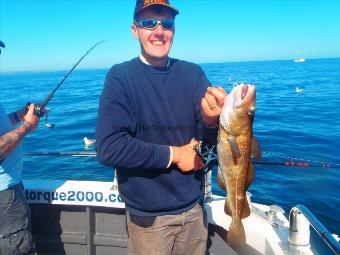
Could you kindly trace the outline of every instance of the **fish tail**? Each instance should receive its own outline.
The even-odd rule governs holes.
[[[228,232],[227,239],[227,243],[234,246],[244,246],[246,243],[246,239],[244,227],[241,221],[238,224],[233,221],[232,221]]]

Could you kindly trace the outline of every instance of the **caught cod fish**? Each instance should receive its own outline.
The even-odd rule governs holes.
[[[246,195],[246,191],[252,182],[254,175],[254,170],[251,157],[261,159],[261,153],[258,142],[253,136],[253,124],[255,111],[256,85],[245,84],[241,84],[234,87],[227,97],[221,112],[218,136],[217,150],[219,171],[218,172],[218,182],[220,187],[227,192],[224,210],[226,214],[230,215],[232,219],[226,240],[228,244],[240,246],[246,244],[245,230],[241,220],[250,215],[250,210]]]

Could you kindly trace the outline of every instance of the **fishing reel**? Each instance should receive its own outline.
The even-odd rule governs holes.
[[[34,104],[34,115],[40,118],[45,116],[45,123],[44,125],[49,128],[54,128],[55,126],[55,124],[53,123],[49,123],[48,120],[48,116],[49,108],[45,107],[44,107],[40,104]],[[25,107],[25,113],[27,113],[31,104],[31,102],[28,102]]]
[[[43,117],[46,113],[47,115],[47,109],[46,107],[42,107],[41,104],[34,104],[34,115],[40,118]],[[25,113],[27,113],[31,104],[31,102],[27,102],[25,108]]]
[[[204,164],[203,171],[205,174],[212,170],[212,169],[217,163],[217,158],[216,147],[215,145],[211,145],[205,142],[201,141],[200,141],[198,145],[194,146],[194,150],[199,156],[202,160]]]

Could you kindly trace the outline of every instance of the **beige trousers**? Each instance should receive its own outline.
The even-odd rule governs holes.
[[[139,217],[127,214],[127,222],[129,239],[128,240],[128,254],[131,255],[205,255],[207,236],[207,216],[203,205],[197,204],[195,207],[188,211],[177,215],[168,215],[153,217]]]

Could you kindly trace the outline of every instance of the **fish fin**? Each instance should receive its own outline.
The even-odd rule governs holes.
[[[246,243],[246,239],[244,227],[241,221],[239,224],[237,224],[232,221],[230,226],[229,229],[227,237],[227,243],[234,246],[244,246]]]
[[[257,139],[253,136],[252,142],[251,153],[251,157],[257,159],[255,160],[260,160],[262,158],[262,154],[260,145]]]
[[[224,207],[224,211],[227,215],[232,216],[231,210],[228,204],[227,199],[225,201]]]
[[[231,147],[232,153],[234,158],[239,158],[241,156],[240,152],[235,136],[229,136],[228,135],[227,140],[229,143]]]
[[[218,169],[217,180],[218,184],[222,190],[226,191],[226,185],[224,181],[224,179],[221,172],[219,168]]]
[[[245,190],[247,190],[253,181],[254,177],[254,167],[252,161],[249,161],[249,165],[248,168],[246,181],[245,186]]]
[[[251,214],[249,204],[247,199],[245,198],[243,201],[243,207],[242,212],[241,219],[243,219],[249,216],[250,216],[250,212]]]

